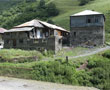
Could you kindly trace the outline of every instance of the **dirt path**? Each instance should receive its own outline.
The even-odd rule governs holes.
[[[87,53],[85,53],[81,55],[71,57],[70,55],[69,59],[82,57],[93,55],[106,50],[110,49],[110,46],[107,46],[103,48],[97,48],[96,50],[92,51],[91,50],[86,52]]]
[[[18,79],[5,77],[0,77],[0,90],[99,90],[97,89],[92,87],[90,88],[91,87],[86,87],[72,86],[68,85],[56,84],[44,82],[29,80]]]

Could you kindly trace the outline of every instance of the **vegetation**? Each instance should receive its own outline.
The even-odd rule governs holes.
[[[64,59],[59,59],[48,61],[40,61],[26,62],[18,63],[20,62],[15,63],[11,62],[4,62],[0,63],[0,75],[16,77],[21,78],[33,79],[35,80],[46,81],[58,83],[67,84],[75,85],[86,86],[91,86],[96,87],[102,90],[109,90],[110,83],[110,70],[109,72],[110,66],[110,50],[108,50],[108,51],[100,53],[96,55],[91,56],[87,58],[86,57],[77,59],[78,60],[69,60],[68,62]],[[12,54],[15,57],[19,57],[24,52],[26,52],[25,55],[24,56],[30,55],[31,54],[32,56],[32,52],[34,56],[34,51],[30,51],[27,55],[26,53],[27,53],[26,51],[17,50],[17,52],[16,52],[12,49],[10,53],[10,54],[6,52],[8,51],[6,50],[2,50],[0,53],[0,55],[4,57],[6,55],[10,56]],[[86,63],[84,62],[88,62],[88,63],[84,68],[80,68]],[[13,54],[12,52],[13,50]]]
[[[14,49],[9,49],[11,50],[6,49],[2,49],[1,51],[0,49],[0,62],[21,62],[19,63],[27,62],[31,62],[37,60],[41,60],[42,56],[42,54],[40,52],[36,51],[28,51],[17,49],[18,50]]]
[[[79,0],[80,2],[79,6],[80,4],[81,6],[86,4],[90,2],[90,1],[94,1],[92,0]]]
[[[54,3],[52,3],[46,4],[44,0],[40,0],[40,3],[39,1],[27,2],[28,1],[23,2],[23,1],[18,4],[17,5],[13,7],[8,10],[6,10],[2,11],[0,17],[1,27],[8,28],[6,29],[12,28],[12,27],[25,22],[28,21],[29,21],[36,18],[42,20],[47,20],[51,17],[55,16],[59,14],[59,11],[56,7]]]

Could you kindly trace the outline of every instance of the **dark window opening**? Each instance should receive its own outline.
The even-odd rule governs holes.
[[[74,32],[74,37],[76,37],[76,32]]]
[[[88,18],[87,23],[91,23],[91,19],[89,19]]]
[[[23,43],[23,39],[21,39],[20,38],[19,43]]]
[[[60,38],[59,40],[59,44],[61,44],[62,40]]]

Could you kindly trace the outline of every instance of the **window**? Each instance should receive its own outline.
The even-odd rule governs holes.
[[[61,44],[62,40],[63,39],[59,39],[59,44]]]
[[[74,32],[74,37],[76,37],[76,32]]]
[[[46,36],[49,36],[49,34],[50,33],[46,32]]]
[[[41,30],[37,30],[37,37],[38,39],[43,37],[42,32]]]
[[[91,23],[91,19],[89,19],[88,18],[87,23]]]
[[[23,43],[23,39],[19,39],[19,43]]]

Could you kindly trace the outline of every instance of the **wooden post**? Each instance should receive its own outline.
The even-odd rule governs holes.
[[[66,63],[68,63],[68,56],[66,56]]]

